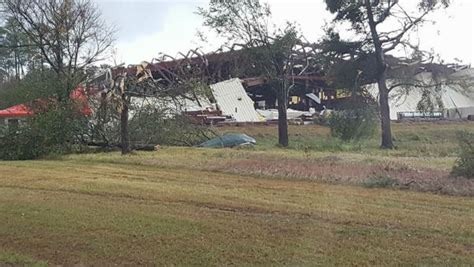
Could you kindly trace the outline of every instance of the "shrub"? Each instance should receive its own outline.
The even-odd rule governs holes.
[[[19,160],[34,159],[45,153],[42,150],[41,141],[38,134],[37,134],[28,126],[19,126],[17,127],[11,127],[3,129],[2,133],[0,137],[0,160]]]
[[[58,105],[50,108],[47,112],[38,114],[26,121],[26,123],[15,127],[7,127],[0,135],[0,160],[22,160],[33,159],[50,154],[62,154],[77,151],[85,141],[85,136],[87,133],[87,119],[69,106]]]
[[[330,115],[329,120],[329,126],[331,130],[331,135],[345,141],[358,141],[362,139],[367,139],[371,138],[374,134],[376,130],[377,124],[376,118],[377,118],[376,112],[374,108],[369,106],[350,109],[348,109],[334,112]]]
[[[459,154],[455,164],[451,173],[456,176],[463,176],[467,178],[474,178],[474,133],[465,131],[457,132],[457,140],[459,144]]]
[[[138,100],[131,102],[130,108],[129,129],[130,142],[133,149],[147,149],[156,145],[192,146],[208,140],[216,136],[210,127],[199,124],[184,115],[179,115],[180,111],[171,106],[165,101],[152,100],[142,101]],[[92,143],[107,148],[112,148],[120,144],[120,119],[119,104],[112,99],[102,99],[101,102],[92,102],[96,110],[90,120],[90,131]]]
[[[140,107],[130,120],[129,124],[130,134],[130,139],[133,145],[158,145],[191,146],[199,144],[216,136],[209,126],[197,124],[184,115],[172,114],[166,109],[161,110],[158,108],[151,106],[146,107]]]

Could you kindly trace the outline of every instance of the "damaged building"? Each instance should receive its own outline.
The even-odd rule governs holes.
[[[146,69],[154,79],[165,85],[171,83],[176,79],[175,75],[188,75],[197,77],[210,87],[210,95],[197,97],[160,102],[159,105],[165,105],[178,112],[187,114],[201,123],[212,124],[223,122],[249,122],[254,123],[275,121],[279,118],[277,109],[278,104],[276,91],[271,83],[261,75],[260,71],[243,54],[241,50],[202,55],[195,51],[182,56],[178,59],[169,57],[159,61],[109,69],[104,71],[89,82],[85,87],[97,92],[110,90],[110,85],[114,78],[121,73],[136,75],[140,69]],[[331,87],[330,83],[319,66],[312,66],[311,70],[302,75],[286,76],[292,85],[290,92],[287,114],[289,120],[298,118],[299,122],[312,121],[314,116],[320,115],[326,110],[337,110],[343,108],[349,98],[350,94],[345,94],[346,90],[341,90]],[[444,105],[434,111],[439,118],[454,119],[465,119],[470,115],[474,115],[474,91],[472,85],[466,90],[456,85],[442,87],[441,94]],[[422,93],[419,88],[404,89],[403,93],[395,91],[391,93],[390,102],[391,110],[390,119],[399,120],[408,117],[419,117],[418,104],[422,97]],[[19,115],[11,109],[0,111],[3,123],[16,123],[16,117],[23,117],[32,115],[24,112]],[[464,80],[474,80],[474,70],[466,66],[461,69],[455,69],[451,75]],[[368,90],[375,102],[378,96],[376,85],[368,86]],[[132,100],[139,102],[146,92],[139,92]]]
[[[199,117],[208,122],[226,121],[231,122],[259,122],[276,120],[278,116],[277,108],[278,104],[276,92],[271,83],[264,78],[254,64],[245,59],[241,50],[202,55],[191,53],[179,59],[170,58],[166,60],[112,69],[108,75],[96,80],[110,79],[123,71],[130,74],[136,74],[139,68],[146,68],[155,80],[160,80],[165,84],[174,78],[175,73],[181,71],[185,65],[191,66],[198,65],[203,65],[201,73],[192,73],[191,75],[200,76],[210,88],[212,94],[206,99],[199,98],[194,101],[183,99],[179,104],[179,110],[188,114]],[[302,75],[287,76],[292,85],[290,91],[288,115],[290,119],[305,115],[309,117],[313,114],[318,113],[325,109],[330,109],[336,106],[338,101],[336,90],[329,87],[319,66],[312,66],[312,70]]]

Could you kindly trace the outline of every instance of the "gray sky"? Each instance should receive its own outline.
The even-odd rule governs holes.
[[[201,18],[194,13],[198,6],[206,6],[207,1],[201,0],[103,0],[95,0],[102,11],[105,20],[117,27],[117,33],[116,52],[114,58],[117,63],[135,64],[144,61],[149,61],[161,52],[175,56],[179,52],[185,52],[190,49],[203,46],[204,51],[212,51],[220,45],[219,41],[211,35],[209,44],[201,43],[196,35],[198,29],[203,30]],[[455,58],[462,60],[466,64],[474,64],[474,0],[452,0],[452,5],[447,9],[431,15],[430,19],[436,22],[436,24],[427,23],[418,33],[421,47],[426,50],[434,49],[446,62],[453,62]],[[325,8],[324,0],[268,0],[271,6],[273,23],[280,25],[287,21],[297,22],[306,38],[311,41],[317,41],[323,34],[322,28],[332,17]]]

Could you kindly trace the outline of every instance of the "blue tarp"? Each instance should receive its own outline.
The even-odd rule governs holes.
[[[223,147],[233,147],[243,145],[255,145],[257,141],[253,138],[247,135],[243,134],[225,134],[225,135],[211,139],[197,146],[200,147],[218,148]]]

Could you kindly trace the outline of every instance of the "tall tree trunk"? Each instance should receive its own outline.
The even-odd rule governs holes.
[[[377,25],[374,20],[373,12],[371,2],[370,0],[365,0],[365,4],[367,11],[368,19],[374,46],[375,50],[377,73],[377,80],[379,91],[379,100],[381,120],[382,137],[381,148],[388,149],[392,149],[393,147],[391,128],[390,113],[389,101],[388,100],[389,91],[386,84],[386,76],[387,66],[384,55],[384,51],[376,27]]]
[[[128,154],[130,151],[129,128],[128,130],[129,112],[129,106],[127,98],[125,94],[122,94],[122,98],[121,123],[121,149],[122,155]]]
[[[381,120],[381,134],[382,132],[381,148],[388,149],[392,149],[393,147],[390,116],[389,97],[388,99],[389,92],[386,83],[385,73],[381,77],[378,81],[379,95],[379,101]]]
[[[278,130],[279,144],[284,147],[287,147],[289,144],[288,131],[287,110],[287,102],[288,104],[287,94],[284,92],[279,92],[278,97]]]

